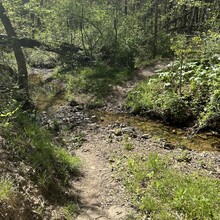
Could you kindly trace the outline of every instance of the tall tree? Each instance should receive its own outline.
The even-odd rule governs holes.
[[[0,18],[8,36],[12,38],[12,45],[16,60],[18,69],[18,83],[20,88],[24,90],[27,96],[28,96],[28,73],[26,65],[26,61],[22,50],[15,31],[13,27],[11,22],[6,13],[6,11],[1,1],[0,4]]]

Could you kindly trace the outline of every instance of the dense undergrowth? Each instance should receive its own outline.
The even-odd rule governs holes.
[[[219,63],[211,65],[206,63],[191,62],[185,64],[182,68],[182,77],[179,73],[179,67],[178,63],[171,66],[165,71],[150,79],[142,83],[129,94],[127,98],[127,106],[131,112],[137,113],[148,114],[158,117],[172,124],[179,125],[183,125],[192,124],[192,120],[198,120],[199,126],[204,127],[211,126],[216,129],[220,129],[217,123],[213,125],[213,121],[219,119],[220,115],[220,92],[219,88],[220,82],[220,67]],[[181,78],[181,94],[179,90],[179,84],[180,76]]]
[[[220,75],[220,68],[219,64],[210,65],[205,63],[193,62],[185,64],[182,68],[182,76],[178,72],[179,67],[178,63],[168,67],[167,71],[165,71],[150,79],[142,83],[133,91],[129,95],[127,99],[127,105],[132,112],[141,112],[150,111],[170,122],[176,124],[181,124],[188,123],[192,118],[196,119],[200,119],[200,123],[205,123],[213,116],[219,114],[220,99],[219,95]],[[181,77],[181,95],[179,91],[179,82],[180,78]]]
[[[139,156],[135,155],[127,157],[124,162],[116,165],[120,173],[120,178],[123,182],[132,199],[132,202],[141,214],[140,219],[142,215],[151,218],[149,219],[158,220],[165,219],[170,220],[183,219],[190,220],[194,219],[201,220],[207,219],[208,220],[216,220],[220,218],[220,196],[219,192],[220,182],[217,180],[210,177],[206,177],[198,173],[183,173],[171,166],[172,163],[170,159],[160,156],[156,153],[153,153],[147,156]]]

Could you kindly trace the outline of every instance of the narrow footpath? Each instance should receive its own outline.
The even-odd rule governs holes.
[[[75,219],[78,220],[123,220],[127,218],[128,214],[132,211],[131,208],[126,200],[125,195],[124,187],[120,183],[116,182],[109,159],[112,144],[106,143],[105,137],[100,134],[95,134],[92,131],[87,140],[80,149],[76,150],[76,155],[80,157],[83,163],[83,169],[84,176],[77,181],[73,183],[75,188],[79,194],[81,198],[81,214]]]

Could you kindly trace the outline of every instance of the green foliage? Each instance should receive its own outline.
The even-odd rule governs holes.
[[[210,125],[210,121],[219,117],[219,108],[220,64],[220,49],[216,42],[220,43],[219,40],[219,35],[210,31],[207,35],[200,37],[195,37],[188,39],[184,36],[178,36],[173,46],[177,59],[168,66],[166,70],[162,72],[153,78],[141,84],[128,95],[127,101],[127,105],[132,112],[144,112],[151,113],[172,123],[177,124],[183,124],[193,120],[190,119],[199,120],[200,127],[205,127]],[[217,125],[215,129],[220,129]]]
[[[191,116],[190,110],[188,106],[180,96],[170,89],[166,89],[166,85],[159,79],[153,79],[139,85],[134,91],[130,92],[127,98],[126,103],[127,107],[129,108],[131,112],[138,113],[147,113],[156,117],[163,118],[167,121],[174,124],[179,124],[179,125],[183,124],[187,122]]]
[[[68,179],[69,174],[78,170],[80,166],[80,161],[77,157],[72,155],[66,150],[62,147],[58,146],[53,140],[53,136],[49,131],[42,127],[35,121],[35,117],[31,118],[28,114],[22,113],[17,113],[15,120],[12,120],[10,126],[6,128],[4,132],[6,139],[10,141],[13,151],[21,157],[28,159],[32,166],[35,171],[35,177],[39,185],[47,189],[56,180],[54,179],[59,179],[60,183],[64,185]],[[13,130],[13,134],[11,133]]]
[[[11,196],[13,191],[13,184],[11,180],[7,178],[1,177],[0,182],[0,201],[4,201],[10,199]]]
[[[219,219],[220,207],[220,196],[219,192],[220,182],[217,180],[197,175],[198,174],[186,174],[180,173],[169,166],[169,160],[163,158],[155,154],[151,154],[146,158],[135,156],[129,157],[123,167],[123,175],[120,174],[128,191],[132,194],[133,202],[142,213],[149,216],[152,219],[179,219],[179,216],[184,219],[196,219],[200,220],[207,219]]]
[[[72,45],[76,45],[82,48],[82,53],[99,61],[104,61],[110,64],[133,67],[135,61],[136,66],[146,63],[146,60],[152,59],[155,46],[157,47],[157,56],[162,57],[169,57],[173,55],[170,49],[171,42],[170,41],[174,34],[185,33],[181,36],[190,35],[201,35],[210,31],[214,31],[218,32],[219,28],[219,16],[218,18],[219,6],[218,1],[207,2],[203,1],[192,2],[183,0],[179,1],[175,0],[170,2],[162,1],[158,1],[156,8],[154,0],[114,1],[99,1],[61,0],[51,1],[32,0],[26,1],[16,0],[10,1],[4,0],[2,1],[19,37],[27,37],[36,39],[50,45],[59,46],[65,44]],[[68,64],[71,66],[75,61],[74,50],[66,55]],[[206,48],[211,52],[210,46]],[[1,33],[3,28],[0,25]]]

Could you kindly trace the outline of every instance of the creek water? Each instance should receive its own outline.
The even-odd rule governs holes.
[[[197,134],[191,137],[187,135],[187,131],[183,129],[167,126],[158,121],[142,118],[144,117],[135,116],[128,114],[117,114],[108,112],[100,111],[93,111],[89,113],[95,115],[103,126],[107,126],[116,122],[118,122],[127,126],[131,126],[139,130],[145,134],[149,134],[153,141],[157,141],[164,140],[171,143],[176,146],[183,146],[189,149],[200,151],[220,151],[220,139],[218,136],[214,136],[211,132],[206,132]]]

